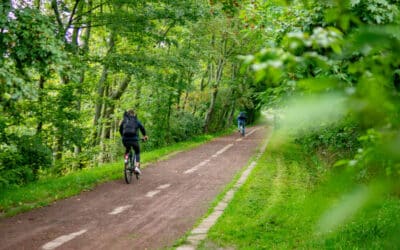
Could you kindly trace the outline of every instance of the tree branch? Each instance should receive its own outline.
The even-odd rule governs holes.
[[[65,29],[65,30],[69,30],[67,29],[71,26],[73,19],[73,18],[76,12],[77,7],[80,1],[81,0],[76,0],[71,14],[67,25]]]
[[[120,98],[128,86],[131,80],[131,75],[127,75],[123,81],[119,86],[118,89],[111,94],[110,97],[112,100],[116,100],[120,99]]]
[[[90,9],[85,12],[84,12],[81,14],[76,16],[72,21],[76,21],[82,19],[82,17],[86,15],[86,14],[90,14],[93,11],[99,8],[100,8],[108,2],[104,2],[104,3],[98,5]]]
[[[60,15],[58,8],[57,2],[56,0],[52,0],[51,5],[52,9],[53,8],[56,19],[60,30],[60,33],[64,34],[65,32],[62,21]]]

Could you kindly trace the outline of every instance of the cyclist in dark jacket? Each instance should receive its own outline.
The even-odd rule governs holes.
[[[136,158],[135,173],[136,171],[139,175],[141,173],[140,168],[140,151],[139,138],[139,134],[138,130],[140,130],[143,136],[143,139],[146,140],[148,139],[145,128],[137,118],[136,114],[133,110],[129,110],[125,112],[124,111],[124,115],[122,123],[120,125],[119,131],[122,138],[123,145],[124,145],[126,149],[125,154],[125,162],[129,161],[128,160],[130,150],[133,148]],[[124,134],[124,129],[126,126],[126,124],[130,119],[134,119],[136,123],[137,128],[135,129],[137,130],[135,134]]]

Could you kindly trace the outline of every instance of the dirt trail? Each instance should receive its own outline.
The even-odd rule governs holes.
[[[193,227],[194,223],[205,213],[214,199],[232,179],[237,172],[247,164],[250,157],[255,154],[257,148],[265,137],[266,131],[265,127],[253,127],[248,129],[246,137],[242,138],[236,133],[232,135],[219,138],[192,150],[176,154],[172,158],[149,165],[143,171],[141,180],[128,185],[124,183],[121,169],[121,179],[100,185],[93,190],[71,198],[56,202],[52,205],[12,217],[0,220],[0,249],[158,249],[163,248],[171,245]]]

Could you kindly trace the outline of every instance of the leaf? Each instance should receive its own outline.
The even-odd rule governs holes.
[[[348,165],[349,161],[348,159],[342,159],[334,163],[333,167],[338,167]]]
[[[338,44],[334,43],[330,45],[332,46],[331,47],[333,51],[337,54],[341,54],[342,53],[342,49],[341,48]]]

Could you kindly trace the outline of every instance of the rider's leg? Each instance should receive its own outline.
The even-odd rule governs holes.
[[[140,167],[140,146],[138,142],[134,142],[132,146],[135,152],[135,158],[136,166],[139,167]]]
[[[140,175],[141,174],[140,165],[140,147],[138,142],[136,142],[133,144],[133,148],[135,152],[135,166],[134,170],[137,175]]]
[[[129,154],[131,146],[132,145],[127,144],[129,143],[124,143],[125,148],[125,152],[124,157],[125,163],[127,163],[129,158]]]

